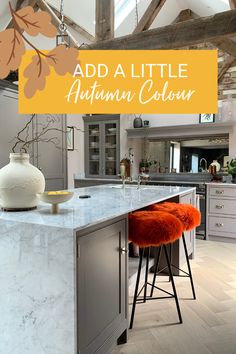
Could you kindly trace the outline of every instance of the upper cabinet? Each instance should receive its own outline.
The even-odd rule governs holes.
[[[85,177],[108,178],[115,178],[119,172],[120,153],[119,149],[120,137],[120,115],[96,115],[92,116],[84,116],[85,142]]]

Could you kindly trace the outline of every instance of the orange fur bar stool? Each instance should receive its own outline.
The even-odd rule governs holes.
[[[184,231],[189,231],[200,225],[201,219],[201,215],[198,209],[189,204],[180,204],[172,202],[163,202],[165,203],[155,204],[149,207],[148,210],[152,211],[167,212],[176,217],[182,223],[183,231],[182,237],[184,249],[188,270],[188,272],[184,271],[173,264],[172,263],[172,247],[170,247],[170,254],[171,266],[186,274],[182,276],[186,276],[190,278],[191,288],[192,288],[193,298],[196,299],[196,297],[191,268],[189,260]],[[155,265],[153,283],[150,296],[154,295],[153,294],[154,286],[156,280],[156,276],[160,271],[158,272],[159,263],[162,249],[160,247],[156,261]]]
[[[136,304],[141,301],[146,303],[146,300],[170,298],[171,296],[175,299],[179,320],[182,324],[182,318],[180,309],[170,262],[167,250],[166,245],[173,242],[181,237],[183,230],[182,223],[174,216],[169,213],[152,211],[138,211],[129,215],[129,240],[138,245],[140,249],[139,264],[138,269],[135,289],[130,322],[130,330],[133,326]],[[147,297],[147,285],[153,286],[148,281],[150,247],[152,246],[156,247],[162,245],[163,247],[166,260],[169,271],[170,280],[172,285],[173,293],[171,293],[154,285],[155,288],[163,292],[166,296],[158,297]],[[139,285],[143,258],[145,249],[147,249],[146,263],[145,280],[144,284],[139,291]],[[144,295],[140,297],[140,293],[144,290]]]

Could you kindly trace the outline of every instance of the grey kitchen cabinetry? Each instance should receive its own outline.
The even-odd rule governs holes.
[[[193,229],[192,230],[184,232],[185,236],[186,243],[189,257],[194,259],[195,241],[195,237],[196,231],[197,230]],[[196,208],[196,195],[195,191],[192,191],[192,192],[184,194],[179,197],[179,203],[192,205]],[[186,263],[184,251],[182,238],[180,238],[179,241],[180,245],[179,250],[179,259],[180,264]]]
[[[206,234],[206,238],[209,240],[228,242],[235,243],[236,241],[236,235],[235,231],[236,227],[236,184],[210,183],[207,186],[207,201]]]
[[[36,142],[30,145],[28,150],[32,163],[41,170],[45,177],[46,183],[46,190],[67,189],[67,161],[66,136],[65,132],[66,130],[67,120],[66,115],[58,114],[54,115],[45,114],[41,115],[36,115],[33,121],[33,124],[21,134],[21,138],[24,140],[27,134],[29,140],[35,137],[37,132],[41,131],[42,125],[47,125],[51,121],[49,129],[54,128],[54,130],[50,130]],[[17,101],[0,95],[0,105],[2,105],[2,111],[7,110],[7,119],[5,119],[3,115],[0,119],[0,168],[9,163],[9,153],[11,152],[15,142],[14,137],[24,128],[31,118],[31,115],[18,115],[16,102]],[[19,152],[20,145],[16,148],[15,152]],[[54,144],[47,141],[53,139]]]
[[[120,139],[120,128],[119,115],[95,115],[91,116],[87,116],[83,117],[84,121],[85,137],[85,177],[104,178],[114,178],[119,172],[120,153],[119,149]]]
[[[103,226],[83,234],[77,231],[77,248],[78,252],[77,273],[77,287],[78,291],[77,302],[77,310],[78,316],[77,320],[78,346],[78,353],[83,354],[87,354],[98,353],[103,354],[110,353],[111,349],[119,338],[122,342],[126,342],[127,338],[127,302],[128,296],[127,261],[127,219],[123,217],[109,223],[104,223]]]
[[[49,130],[39,141],[34,143],[33,150],[33,161],[34,165],[40,169],[44,175],[46,183],[45,190],[59,190],[67,188],[67,158],[66,135],[67,120],[66,115],[57,114],[53,115],[46,114],[44,115],[37,115],[34,121],[33,132],[33,137],[37,132],[42,130],[42,123],[45,127],[45,125],[49,124]],[[52,140],[52,142],[47,142],[48,140]]]

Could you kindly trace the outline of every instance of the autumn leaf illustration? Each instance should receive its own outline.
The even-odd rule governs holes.
[[[48,37],[55,37],[57,33],[57,29],[56,28],[51,22],[51,15],[44,11],[34,12],[34,9],[30,6],[28,6],[23,8],[16,12],[13,12],[13,16],[16,23],[20,29],[24,31],[28,34],[32,36],[36,36],[41,33],[42,34]]]
[[[23,55],[25,51],[25,47],[24,42],[20,34],[14,29],[7,29],[7,30],[0,32],[0,54],[1,52],[0,59],[0,78],[2,79],[8,76],[9,73],[12,69],[12,71],[16,70],[19,66],[21,61],[22,55]]]
[[[50,73],[50,66],[53,67],[58,75],[65,75],[67,72],[73,74],[76,67],[79,62],[78,58],[79,52],[76,48],[69,48],[64,45],[61,45],[46,53],[37,48],[24,34],[25,31],[28,35],[34,36],[42,34],[48,37],[55,37],[57,33],[57,29],[51,24],[51,17],[48,13],[43,11],[35,12],[31,6],[24,7],[16,12],[12,7],[10,2],[9,5],[13,23],[13,28],[0,32],[0,78],[4,78],[7,77],[10,71],[15,70],[20,66],[22,56],[25,51],[25,42],[35,51],[36,55],[32,57],[32,61],[26,68],[23,75],[28,79],[25,85],[24,91],[27,98],[32,98],[36,92],[44,89],[46,82],[46,78]]]
[[[40,91],[44,89],[46,82],[46,78],[50,73],[49,65],[47,64],[46,60],[39,55],[37,54],[32,58],[32,62],[27,66],[24,72],[24,76],[29,79],[28,80],[25,85],[24,91],[27,98],[32,98],[34,95],[38,90]]]
[[[77,49],[73,48],[69,48],[64,45],[59,45],[59,46],[55,48],[51,51],[48,54],[46,59],[49,65],[53,66],[55,70],[58,75],[66,75],[64,74],[69,73],[73,74],[77,65],[79,62],[78,58],[79,52]]]

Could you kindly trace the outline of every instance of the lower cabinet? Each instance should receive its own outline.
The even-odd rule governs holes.
[[[86,234],[77,233],[77,250],[78,254],[77,271],[77,289],[79,289],[77,296],[77,312],[78,354],[86,354],[99,353],[101,354],[110,353],[111,349],[120,337],[124,342],[126,341],[127,321],[128,278],[127,265],[128,261],[127,252],[127,220],[123,219],[108,225],[104,224],[102,228],[90,232]]]
[[[236,227],[236,185],[230,184],[207,184],[207,223],[206,238],[212,240],[236,242],[236,235],[235,231]]]
[[[185,231],[185,238],[188,251],[188,255],[192,258],[194,257],[195,243],[195,239],[196,233],[194,228],[193,230],[189,231]],[[195,192],[191,192],[184,195],[180,196],[179,202],[183,204],[188,204],[192,205],[196,207],[196,196]],[[180,242],[180,263],[182,263],[186,262],[184,252],[182,237],[179,242]]]

